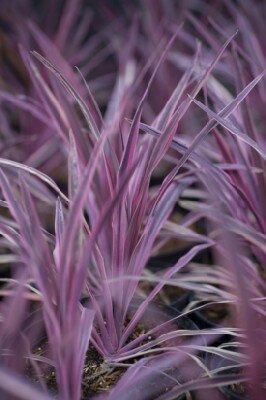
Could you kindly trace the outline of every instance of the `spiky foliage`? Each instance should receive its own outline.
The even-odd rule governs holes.
[[[239,385],[245,388],[248,398],[263,400],[265,392],[265,230],[265,145],[263,136],[264,84],[264,59],[261,32],[261,16],[254,13],[249,20],[246,12],[249,0],[236,7],[226,1],[216,5],[216,16],[205,1],[197,1],[187,6],[186,25],[175,27],[176,2],[157,1],[152,12],[148,2],[140,3],[141,15],[127,29],[128,12],[136,8],[132,3],[118,19],[113,20],[113,5],[103,2],[101,8],[111,23],[107,31],[115,33],[109,42],[120,62],[115,84],[109,100],[97,104],[89,88],[71,68],[77,63],[85,68],[84,75],[91,71],[90,62],[86,63],[85,53],[106,40],[106,32],[91,38],[85,35],[85,19],[75,19],[74,8],[78,10],[78,2],[68,1],[62,11],[58,29],[44,27],[46,34],[38,26],[38,9],[30,24],[20,17],[18,27],[23,27],[20,67],[28,71],[28,98],[17,97],[19,83],[6,71],[12,90],[1,89],[1,98],[10,107],[0,115],[5,136],[11,141],[14,106],[20,110],[19,130],[31,133],[39,132],[41,145],[26,148],[27,158],[15,151],[0,159],[0,182],[3,198],[0,205],[5,211],[0,220],[2,262],[12,264],[12,278],[3,278],[0,337],[2,368],[0,372],[0,386],[4,392],[19,398],[50,399],[48,391],[52,389],[63,399],[81,399],[81,386],[92,379],[85,374],[91,369],[86,363],[92,352],[97,352],[104,368],[123,376],[104,398],[172,399],[191,391],[199,398],[220,398],[219,386]],[[158,301],[172,302],[167,297],[169,288],[177,295],[177,287],[192,291],[194,296],[182,313],[169,314]],[[193,322],[197,313],[218,305],[227,310],[227,316],[218,325],[199,330]],[[172,244],[182,247],[182,253],[163,270],[151,271],[149,265],[151,259]],[[42,387],[42,393],[23,381],[18,375],[25,375]],[[43,335],[47,352],[39,355],[37,348]],[[55,371],[55,378],[49,383],[43,367]],[[207,262],[192,262],[202,251],[207,255]],[[35,168],[41,166],[50,171],[51,178]],[[34,123],[24,118],[24,111],[32,114]],[[29,38],[34,39],[34,51],[30,53]],[[196,33],[203,43],[199,45],[194,39]],[[93,23],[102,24],[102,14]],[[155,175],[160,183],[152,187]],[[65,168],[58,174],[58,165]],[[59,185],[52,179],[60,177]],[[80,30],[75,30],[80,20]],[[6,3],[6,10],[13,6]]]

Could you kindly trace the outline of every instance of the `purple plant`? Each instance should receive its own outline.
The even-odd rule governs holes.
[[[109,54],[120,61],[110,99],[105,96],[97,103],[90,89],[94,81],[85,84],[72,66],[79,64],[95,79],[92,65],[86,63],[87,51],[95,51],[106,39],[106,32],[87,38],[85,19],[73,13],[79,2],[67,1],[56,29],[51,25],[41,29],[37,9],[33,11],[32,22],[25,22],[24,16],[17,21],[22,43],[17,61],[26,73],[29,86],[26,91],[9,68],[4,71],[12,89],[1,88],[0,94],[3,104],[9,104],[0,117],[6,140],[18,144],[13,127],[14,105],[19,111],[19,133],[40,131],[40,137],[32,147],[26,138],[23,152],[4,152],[0,162],[1,207],[4,211],[0,217],[1,247],[1,262],[11,265],[11,275],[2,279],[0,311],[1,319],[0,342],[0,387],[4,397],[53,399],[52,387],[45,377],[43,366],[55,372],[53,388],[61,400],[83,399],[82,388],[88,357],[95,350],[106,370],[119,372],[121,378],[102,398],[171,400],[192,391],[199,398],[224,398],[216,388],[246,382],[248,399],[263,400],[265,392],[265,208],[263,200],[265,185],[265,141],[262,133],[265,96],[264,74],[265,62],[262,48],[261,19],[255,12],[249,22],[246,12],[249,0],[237,8],[226,1],[217,6],[217,18],[208,18],[209,8],[204,0],[187,7],[186,19],[188,26],[177,28],[171,20],[176,9],[174,2],[157,2],[153,12],[143,3],[143,14],[127,29],[128,10],[135,10],[132,4],[119,19],[114,19],[112,4],[103,5],[104,16],[110,18],[110,31],[116,32],[109,45],[96,55],[96,64]],[[183,318],[191,318],[209,307],[223,305],[229,315],[214,328],[196,329],[182,327]],[[184,311],[171,316],[158,302],[169,289],[179,287],[194,292]],[[161,253],[171,243],[184,246],[184,252],[163,271],[153,272],[147,268],[151,257]],[[202,253],[216,258],[205,263],[194,261]],[[184,215],[176,222],[175,207],[182,207]],[[48,353],[38,354],[35,346],[43,346],[43,339]],[[109,63],[96,78],[110,75]],[[251,40],[258,62],[248,51]],[[124,43],[125,37],[129,40],[128,49],[122,48],[116,43]],[[152,187],[153,176],[159,176],[160,183]],[[195,31],[203,41],[198,45],[194,39]],[[32,115],[32,120],[25,119],[25,111]],[[20,88],[27,97],[17,97]],[[5,34],[10,45],[14,36]],[[37,389],[28,380],[37,380]],[[153,45],[159,38],[163,38],[157,47]],[[178,67],[176,78],[170,73]],[[30,1],[20,5],[26,10]],[[6,2],[4,12],[11,7]]]
[[[114,136],[113,127],[102,128],[100,132],[92,116],[93,104],[88,108],[75,90],[52,65],[36,54],[37,58],[45,64],[60,80],[69,93],[74,96],[94,136],[94,147],[91,158],[84,169],[75,137],[70,132],[69,177],[69,193],[70,203],[65,224],[63,206],[59,199],[57,203],[54,248],[54,256],[47,245],[44,233],[39,220],[24,177],[19,178],[23,206],[19,203],[5,175],[1,175],[1,187],[11,213],[14,217],[20,238],[18,248],[36,283],[42,299],[44,321],[55,364],[59,394],[64,398],[79,398],[81,375],[93,317],[79,303],[83,289],[88,295],[91,308],[95,310],[95,322],[92,332],[91,342],[105,358],[114,361],[132,356],[138,352],[143,353],[142,343],[145,338],[159,330],[160,324],[142,337],[126,343],[151,301],[164,285],[162,279],[168,279],[188,262],[197,252],[210,246],[211,242],[202,236],[187,232],[186,236],[193,240],[206,242],[194,247],[160,278],[158,283],[132,316],[130,322],[126,325],[130,305],[135,294],[144,268],[151,253],[155,240],[184,187],[190,184],[193,180],[184,174],[155,196],[149,195],[149,182],[153,170],[166,153],[178,121],[175,114],[165,130],[165,138],[153,144],[154,140],[138,135],[142,104],[145,98],[146,92],[135,115],[131,128],[127,123],[128,139],[123,138],[122,132],[118,131],[118,139]],[[171,98],[172,105],[162,112],[163,118],[167,120],[167,114],[176,108],[176,100]],[[125,143],[120,151],[116,153],[113,146],[117,140]],[[24,167],[28,171],[51,183],[49,179],[30,168]],[[84,222],[83,209],[87,212],[89,222]],[[145,346],[145,351],[155,346],[152,342]],[[10,166],[24,168],[19,164],[5,163]],[[166,229],[164,234],[173,236],[173,232]],[[73,367],[76,375],[75,381],[69,376],[73,374]],[[198,83],[197,91],[206,77]],[[60,193],[53,182],[53,187]]]

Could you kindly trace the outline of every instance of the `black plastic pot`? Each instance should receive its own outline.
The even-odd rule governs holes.
[[[218,368],[223,368],[223,371],[217,372],[217,377],[220,375],[226,376],[227,375],[232,374],[235,376],[240,377],[240,373],[241,371],[239,366],[231,361],[227,359],[213,354],[209,354],[205,360],[207,365],[210,370],[214,370]],[[247,393],[245,393],[245,389],[241,382],[234,385],[227,385],[218,387],[217,389],[223,396],[224,400],[247,400]],[[233,343],[232,346],[227,350],[237,351],[237,349]],[[241,388],[242,393],[238,392]]]
[[[148,261],[147,267],[153,272],[157,272],[169,267],[175,264],[181,256],[182,257],[189,249],[190,248],[186,248],[181,250],[175,251],[171,251],[165,252],[159,255],[151,257]]]
[[[188,300],[188,296],[181,296],[176,302],[176,306],[174,307],[171,305],[168,306],[158,302],[153,302],[149,305],[142,318],[141,323],[144,323],[148,329],[152,329],[162,323],[172,320],[171,325],[173,325],[173,329],[176,329],[176,324],[179,329],[190,330],[197,330],[199,329],[195,322],[188,316],[182,316],[182,307]],[[135,299],[132,303],[130,307],[130,312],[133,312],[139,307],[143,300],[141,299]],[[166,330],[169,331],[169,326]],[[176,318],[176,320],[173,319]]]
[[[186,308],[193,298],[194,296],[192,291],[187,290],[180,296],[175,299],[177,300],[172,301],[169,306],[172,309],[179,313],[180,313]]]
[[[237,393],[230,388],[231,387],[225,386],[227,387],[223,387],[219,388],[220,392],[225,396],[225,399],[232,400],[247,400],[247,398],[243,393],[242,395]]]
[[[169,251],[165,251],[158,255],[150,257],[148,261],[147,266],[152,272],[157,272],[174,265],[176,262],[190,250],[194,247],[191,245],[189,246],[185,246],[181,248],[174,250]],[[199,263],[208,264],[212,265],[213,261],[212,257],[212,253],[210,249],[206,249],[202,251],[193,258],[193,261]]]
[[[207,315],[200,310],[198,311],[191,311],[188,315],[189,318],[196,324],[199,329],[210,329],[219,327],[219,323],[218,323],[211,319],[207,317]],[[183,295],[179,297],[174,301],[170,304],[170,307],[175,309],[179,312],[183,311],[186,306],[194,299],[194,294],[192,291],[188,290]],[[228,336],[223,337],[228,339]],[[206,307],[208,307],[207,303],[206,302]],[[202,302],[202,305],[204,305],[204,302]]]

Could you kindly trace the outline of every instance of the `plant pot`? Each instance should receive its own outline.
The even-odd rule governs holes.
[[[224,395],[226,399],[231,400],[247,400],[247,398],[243,391],[242,395],[241,393],[238,393],[238,391],[242,391],[242,387],[244,387],[240,384],[236,385],[234,385],[235,389],[232,388],[232,385],[230,386],[223,387],[219,388],[219,391]]]
[[[236,376],[241,373],[241,367],[225,358],[222,358],[218,356],[213,354],[213,355],[209,354],[207,358],[207,365],[210,370],[214,370],[218,368],[223,368],[223,371],[218,372],[216,376],[223,375],[232,374]],[[217,389],[223,396],[224,400],[247,400],[247,391],[244,384],[242,382],[238,382],[235,384],[231,384],[223,386],[218,387]],[[228,350],[237,351],[236,345],[232,345]]]
[[[156,327],[159,323],[165,323],[170,320],[173,320],[169,323],[173,326],[173,330],[176,330],[176,324],[179,329],[190,330],[197,330],[199,329],[195,322],[186,315],[182,316],[182,305],[188,301],[188,296],[182,296],[175,304],[179,306],[174,307],[171,305],[165,305],[161,303],[155,301],[150,304],[142,317],[141,322],[145,324],[148,329],[152,329]],[[134,299],[130,307],[130,312],[134,312],[141,305],[142,301],[141,299]],[[166,331],[169,332],[169,326]],[[178,318],[175,321],[174,318]]]

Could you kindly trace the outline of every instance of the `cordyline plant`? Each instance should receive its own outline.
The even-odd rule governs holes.
[[[122,132],[107,124],[98,127],[91,112],[82,99],[59,72],[48,62],[36,53],[37,58],[49,68],[60,80],[69,93],[74,96],[90,128],[93,144],[93,150],[88,164],[84,166],[79,146],[70,130],[69,139],[69,198],[63,197],[63,201],[69,203],[67,214],[59,197],[56,208],[55,238],[50,238],[51,244],[47,245],[47,234],[43,231],[23,173],[18,179],[22,200],[21,205],[5,175],[1,172],[1,188],[10,211],[15,220],[15,232],[19,239],[16,243],[16,249],[37,285],[37,290],[42,299],[44,322],[55,365],[59,392],[62,397],[72,399],[80,397],[80,383],[85,354],[92,329],[91,343],[107,361],[131,358],[142,351],[140,346],[151,331],[134,340],[129,340],[149,305],[165,283],[161,280],[134,311],[128,323],[129,310],[144,268],[152,251],[156,237],[163,241],[169,236],[179,237],[178,228],[173,224],[165,227],[163,237],[158,236],[183,189],[193,181],[189,174],[184,173],[152,197],[148,190],[152,172],[167,151],[180,116],[177,111],[166,126],[163,140],[155,142],[148,137],[139,135],[140,114],[145,94],[137,110],[131,127],[127,122],[127,131]],[[187,230],[186,237],[203,244],[196,245],[171,268],[160,279],[168,279],[190,261],[196,253],[210,246],[212,241]],[[2,165],[25,170],[50,184],[60,194],[59,190],[50,179],[29,167],[2,160]],[[158,120],[167,118],[178,105],[173,97],[170,108],[168,103]],[[199,81],[195,90],[199,92],[210,71],[210,67]],[[80,305],[82,292],[88,296],[89,310]],[[160,330],[160,322],[153,330],[153,335]],[[2,231],[9,238],[5,222]],[[152,341],[145,349],[155,348]],[[91,322],[95,313],[93,328]],[[87,214],[87,219],[83,214],[84,209]]]
[[[196,101],[196,105],[203,109],[212,120],[218,123],[220,127],[214,129],[215,142],[211,143],[209,150],[213,158],[230,178],[230,191],[223,190],[224,196],[218,200],[222,205],[223,216],[221,216],[221,210],[207,207],[199,202],[196,206],[197,210],[204,210],[209,213],[209,218],[217,223],[225,230],[230,230],[233,243],[239,251],[235,254],[229,239],[224,235],[223,244],[219,251],[219,257],[227,255],[225,264],[230,270],[230,275],[233,279],[233,285],[229,284],[230,291],[237,295],[239,307],[239,321],[246,333],[246,343],[251,362],[249,373],[252,380],[250,391],[251,398],[263,398],[265,394],[265,376],[263,376],[265,354],[264,350],[258,353],[258,347],[265,350],[265,207],[262,199],[265,194],[265,149],[263,109],[265,105],[265,79],[241,103],[239,108],[235,110],[229,118],[223,114],[223,108],[231,97],[231,93],[227,90],[222,94],[215,82],[207,87],[205,95],[212,107]],[[225,5],[232,17],[230,24],[219,15],[209,20],[217,35],[214,42],[208,33],[206,25],[192,18],[191,21],[199,32],[204,35],[213,52],[218,44],[218,37],[233,26],[238,26],[241,30],[234,44],[234,50],[223,67],[230,85],[236,88],[236,92],[245,91],[246,81],[254,75],[265,69],[265,59],[263,38],[261,32],[265,8],[261,7],[261,13],[255,11],[250,14],[251,3],[247,1],[241,3],[241,7],[236,7],[230,2],[224,1]],[[212,188],[209,184],[209,190],[214,190],[218,182],[212,181]],[[239,244],[234,237],[238,237]]]
[[[132,39],[104,116],[88,87],[82,84],[56,46],[33,23],[28,26],[39,48],[30,54],[22,47],[20,53],[34,85],[32,100],[22,101],[2,90],[2,98],[35,116],[34,127],[46,130],[50,150],[55,139],[61,144],[66,158],[67,194],[52,178],[34,167],[40,155],[34,147],[29,163],[20,163],[20,158],[0,158],[1,207],[4,211],[0,221],[2,263],[12,264],[12,277],[2,278],[0,311],[1,315],[0,346],[1,365],[0,384],[2,398],[79,400],[90,393],[90,382],[105,371],[122,378],[101,398],[138,399],[175,399],[192,391],[199,398],[223,398],[217,387],[228,388],[247,380],[247,398],[263,400],[265,393],[264,355],[265,335],[265,213],[262,198],[264,191],[265,144],[256,119],[256,104],[261,111],[265,97],[262,81],[264,64],[256,70],[235,33],[226,37],[223,44],[212,41],[207,43],[210,48],[206,59],[207,49],[197,43],[193,59],[185,47],[184,54],[175,51],[176,37],[186,38],[186,45],[192,43],[190,32],[184,36],[179,28],[170,41],[162,41],[153,55],[133,68],[134,50],[139,33],[135,21],[128,37]],[[191,324],[186,328],[183,321],[206,307],[212,305],[231,306],[230,317],[214,328],[208,326],[201,330]],[[159,89],[166,59],[185,70],[167,101],[152,101],[152,91],[155,80]],[[164,296],[165,287],[182,287],[195,292],[194,301],[182,312],[159,306],[158,300]],[[186,243],[185,252],[159,273],[147,270],[151,256],[158,254],[170,241]],[[192,261],[202,251],[209,253],[212,247],[217,262],[206,265]],[[204,219],[209,221],[208,234],[196,232],[193,226]],[[179,223],[174,220],[174,210],[178,204],[188,211]],[[190,127],[192,141],[179,139],[180,126]],[[188,19],[202,34],[204,25],[189,14]],[[93,371],[89,360],[94,356],[101,364],[101,371]],[[197,124],[198,108],[203,109],[208,122]],[[162,180],[157,186],[151,187],[152,178],[159,170]],[[55,154],[49,153],[52,161],[49,167],[62,163],[62,159],[53,161]],[[68,24],[71,14],[69,9],[62,20]],[[218,76],[223,73],[228,83],[223,84]],[[222,37],[218,21],[212,24]],[[236,31],[231,19],[226,28]],[[147,73],[154,63],[152,76],[147,79]],[[234,96],[228,86],[237,87]],[[254,110],[248,102],[248,97],[254,102]],[[46,159],[47,154],[44,146],[41,152]],[[236,74],[232,74],[232,65],[236,65]],[[141,90],[141,99],[135,102]],[[159,56],[162,45],[165,49]]]

